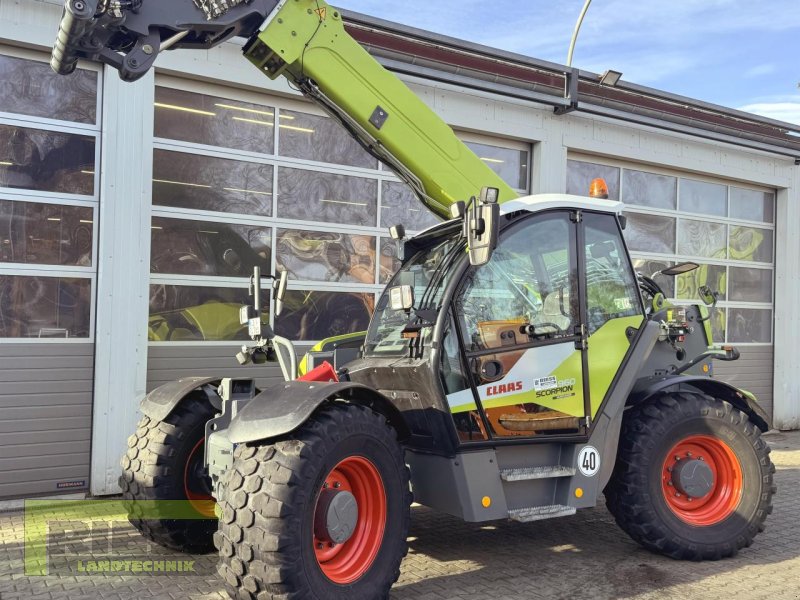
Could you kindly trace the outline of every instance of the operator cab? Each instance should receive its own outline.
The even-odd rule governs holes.
[[[405,244],[405,261],[379,301],[365,342],[363,369],[358,361],[349,365],[350,378],[361,383],[386,385],[388,370],[393,374],[392,399],[404,413],[418,444],[444,450],[442,439],[450,439],[450,448],[496,440],[576,438],[586,436],[639,327],[644,322],[644,311],[633,267],[626,251],[620,224],[621,202],[560,194],[547,194],[522,198],[503,204],[499,216],[499,241],[485,264],[470,264],[463,224],[456,219],[430,229]],[[392,305],[392,291],[402,287],[413,290],[413,307]]]

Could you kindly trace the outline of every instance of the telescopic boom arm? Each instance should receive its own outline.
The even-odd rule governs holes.
[[[345,31],[341,13],[321,0],[67,0],[51,63],[57,73],[68,74],[74,71],[78,58],[97,60],[116,68],[124,81],[136,81],[151,69],[159,52],[172,48],[211,48],[236,35],[250,38],[244,48],[245,56],[269,78],[285,77],[302,92],[338,120],[367,150],[394,170],[414,191],[428,208],[443,218],[450,218],[450,205],[459,200],[467,200],[484,186],[500,189],[500,202],[514,199],[519,195],[454,135],[454,131],[393,74],[385,69]]]

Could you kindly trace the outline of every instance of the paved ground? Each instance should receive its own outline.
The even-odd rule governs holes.
[[[615,525],[604,507],[581,512],[575,517],[522,525],[507,523],[472,525],[420,508],[414,510],[409,553],[392,599],[443,600],[609,598],[653,599],[660,598],[800,600],[800,433],[768,435],[777,469],[778,496],[766,531],[736,558],[714,563],[689,563],[672,561],[646,552],[629,540]],[[197,558],[194,568],[200,574],[165,576],[141,575],[122,576],[73,574],[43,577],[26,577],[22,571],[23,518],[19,512],[0,515],[0,600],[160,599],[203,600],[227,600],[210,559]],[[125,531],[120,537],[125,547],[151,559],[180,560],[190,558],[152,547],[130,531]]]

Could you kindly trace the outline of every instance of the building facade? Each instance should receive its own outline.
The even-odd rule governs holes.
[[[238,308],[246,299],[246,279],[255,264],[267,271],[289,270],[291,283],[284,313],[272,322],[277,332],[294,340],[301,351],[326,336],[365,329],[378,294],[397,266],[393,244],[387,240],[387,228],[401,221],[413,233],[436,221],[397,178],[351,140],[340,127],[283,82],[264,79],[240,56],[241,41],[206,52],[171,52],[160,57],[156,71],[136,84],[123,84],[113,70],[84,63],[71,78],[53,76],[46,61],[61,12],[57,2],[0,0],[0,381],[0,498],[75,492],[116,493],[119,457],[138,418],[138,402],[147,391],[178,376],[209,374],[257,376],[262,383],[279,377],[276,368],[235,366],[234,354],[246,336],[238,322]],[[794,376],[800,366],[800,309],[794,300],[800,278],[800,142],[790,126],[632,85],[603,89],[596,75],[576,72],[578,108],[562,115],[565,68],[356,15],[349,15],[349,31],[432,107],[480,157],[521,194],[551,192],[585,194],[593,177],[605,177],[612,197],[626,203],[627,239],[638,268],[646,274],[686,259],[702,264],[697,272],[663,283],[676,302],[692,302],[703,284],[721,291],[713,317],[714,340],[741,348],[741,360],[717,365],[714,375],[756,393],[780,429],[800,428],[800,386]]]

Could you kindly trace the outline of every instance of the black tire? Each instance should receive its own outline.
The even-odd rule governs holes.
[[[188,500],[184,479],[188,480],[189,489],[210,493],[210,482],[199,473],[198,459],[202,462],[202,445],[194,452],[199,442],[204,439],[206,422],[215,416],[215,410],[203,392],[195,392],[185,398],[164,421],[155,421],[146,416],[141,419],[135,432],[128,440],[128,449],[121,462],[123,471],[120,481],[124,500]],[[214,551],[213,538],[218,522],[216,518],[202,518],[207,515],[190,508],[196,515],[197,519],[153,519],[151,514],[145,520],[135,502],[130,504],[129,520],[144,536],[164,547],[192,554],[208,553]],[[187,463],[191,457],[192,462],[187,472]]]
[[[362,406],[335,404],[321,409],[288,438],[268,443],[236,447],[233,467],[223,478],[219,494],[221,515],[219,532],[213,537],[221,555],[219,570],[233,598],[328,600],[373,600],[388,597],[389,589],[399,576],[401,562],[406,553],[411,501],[408,470],[395,431],[382,415]],[[355,581],[345,584],[335,583],[324,574],[315,554],[314,515],[321,488],[334,467],[353,457],[368,459],[380,475],[385,493],[385,527],[379,548],[368,569]]]
[[[647,549],[676,559],[695,560],[715,560],[736,555],[740,549],[751,545],[755,536],[764,529],[767,516],[772,513],[772,496],[777,491],[772,479],[775,469],[769,457],[770,448],[762,438],[760,430],[740,411],[727,402],[697,393],[682,392],[665,394],[629,409],[624,416],[616,466],[605,492],[607,505],[620,527],[632,538]],[[664,467],[676,458],[667,455],[684,440],[703,438],[729,449],[741,467],[741,492],[727,501],[735,504],[735,510],[723,509],[699,523],[690,523],[691,517],[681,516],[667,499],[667,492],[679,497],[680,493],[664,486],[674,486],[671,467]],[[706,498],[713,498],[719,488],[715,486]],[[695,500],[685,496],[680,502]]]

